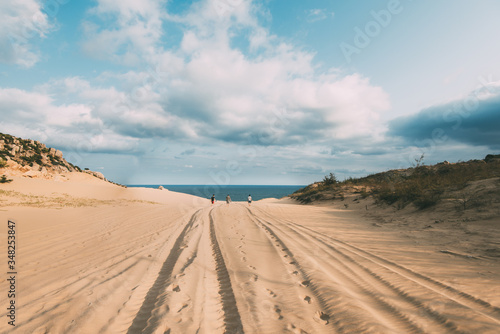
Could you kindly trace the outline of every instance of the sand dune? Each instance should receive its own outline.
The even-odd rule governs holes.
[[[416,242],[400,231],[381,227],[355,210],[344,210],[328,206],[302,206],[289,201],[269,200],[252,203],[217,203],[212,207],[208,201],[191,196],[152,189],[125,189],[80,175],[70,175],[67,182],[17,179],[11,184],[3,185],[1,220],[14,219],[18,227],[18,309],[15,329],[7,325],[6,311],[1,311],[1,333],[430,333],[500,333],[500,271],[497,258],[457,256],[461,252],[439,252],[429,244]],[[26,196],[37,196],[38,202],[28,200]],[[7,302],[2,291],[1,306]],[[6,268],[5,256],[0,267]]]

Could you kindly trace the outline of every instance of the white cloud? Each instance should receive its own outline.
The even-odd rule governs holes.
[[[381,88],[372,86],[367,79],[357,75],[342,77],[334,75],[316,75],[313,64],[313,55],[282,44],[275,47],[272,54],[267,54],[256,59],[250,59],[239,51],[226,46],[211,46],[205,39],[199,42],[191,42],[189,61],[185,63],[184,70],[179,72],[176,84],[162,85],[161,95],[167,111],[184,118],[201,121],[206,125],[200,130],[203,136],[213,136],[222,140],[243,142],[265,130],[272,132],[274,142],[284,144],[291,143],[290,137],[295,136],[293,142],[310,140],[308,135],[319,131],[324,139],[341,138],[363,135],[373,135],[379,113],[389,108],[388,97]],[[285,119],[278,122],[274,114],[286,111]],[[198,40],[191,32],[188,36],[191,41]],[[310,129],[300,129],[307,124],[311,125]],[[303,134],[297,136],[297,131]]]
[[[202,0],[193,4],[188,14],[183,17],[172,17],[170,18],[197,28],[199,33],[203,33],[204,36],[212,35],[214,31],[224,30],[233,25],[254,26],[259,25],[254,15],[257,8],[252,0]]]
[[[162,35],[162,19],[164,12],[162,6],[165,1],[146,0],[142,1],[123,1],[99,0],[97,6],[90,10],[88,19],[82,23],[86,39],[83,44],[83,50],[90,56],[103,59],[108,59],[128,65],[136,65],[141,63],[144,58],[148,59],[155,54],[158,47],[158,43]]]
[[[328,14],[326,10],[327,9],[311,9],[307,11],[306,12],[307,16],[306,17],[307,22],[311,23],[319,21],[321,21],[328,18]],[[335,15],[333,14],[335,13],[331,13],[331,16]]]
[[[43,12],[39,1],[33,0],[21,0],[13,2],[5,1],[0,2],[0,62],[11,64],[16,64],[25,67],[31,67],[40,59],[34,43],[37,39],[44,38],[53,29],[53,25],[49,21],[48,15]]]
[[[1,131],[23,137],[36,139],[52,146],[97,152],[102,151],[124,151],[133,149],[136,145],[138,140],[115,132],[104,124],[105,119],[95,114],[95,107],[81,103],[59,104],[45,92],[29,92],[17,89],[8,89],[0,88],[0,114],[3,121],[0,123]],[[65,80],[69,83],[73,80]]]
[[[92,138],[91,147],[128,150],[143,139],[160,138],[194,143],[215,142],[266,145],[276,144],[286,145],[319,143],[326,146],[333,141],[353,138],[378,136],[378,114],[389,108],[389,99],[383,90],[370,84],[369,80],[359,75],[342,76],[334,68],[327,74],[316,74],[314,55],[282,42],[259,24],[258,9],[251,1],[237,0],[206,0],[195,3],[185,16],[177,17],[169,16],[162,12],[162,2],[148,1],[144,2],[100,0],[90,13],[96,21],[87,20],[85,47],[104,57],[135,65],[139,62],[146,63],[145,68],[132,69],[125,73],[104,72],[93,82],[74,77],[53,81],[39,87],[33,92],[19,91],[15,94],[0,96],[1,112],[5,112],[16,103],[20,105],[17,117],[27,116],[22,120],[36,119],[38,123],[27,121],[27,127],[36,127],[36,123],[54,129],[70,143],[77,143],[79,137],[87,133]],[[184,35],[178,49],[164,50],[159,44],[162,34],[161,23],[164,18],[184,26]],[[249,55],[232,46],[231,40],[241,27],[249,28],[237,38],[245,38],[257,52]],[[103,20],[108,15],[113,18],[111,26]]]

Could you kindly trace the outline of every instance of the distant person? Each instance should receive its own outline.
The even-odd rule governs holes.
[[[251,195],[249,193],[248,198],[248,203],[250,207],[252,200],[252,199]]]
[[[229,195],[229,193],[226,197],[226,203],[229,205],[231,201],[231,199]]]
[[[211,198],[211,200],[212,206],[214,204],[215,200],[215,195],[213,194]]]

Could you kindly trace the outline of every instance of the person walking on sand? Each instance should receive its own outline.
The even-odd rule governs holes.
[[[213,206],[214,203],[215,201],[215,194],[213,194],[211,198],[211,202]]]
[[[250,207],[252,200],[252,199],[251,195],[249,193],[248,198],[248,203]]]
[[[229,195],[229,193],[226,197],[226,203],[229,205],[231,201],[231,199]]]

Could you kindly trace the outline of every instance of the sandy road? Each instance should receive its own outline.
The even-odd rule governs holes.
[[[500,309],[478,298],[356,246],[304,226],[300,221],[288,220],[259,205],[249,206],[239,203],[223,205],[198,210],[178,236],[157,280],[149,292],[128,333],[398,333],[498,333],[500,329]]]
[[[475,274],[474,260],[459,258],[447,268],[440,268],[428,258],[433,253],[424,248],[418,255],[398,237],[357,222],[345,212],[327,208],[276,203],[257,202],[251,205],[240,203],[177,207],[146,204],[129,205],[120,209],[104,207],[55,211],[40,209],[44,220],[20,231],[24,244],[19,256],[23,264],[19,290],[23,292],[16,333],[211,333],[500,333],[500,311],[497,296],[481,290],[480,280],[472,286],[459,279],[455,285],[443,279],[443,274],[455,270],[453,264],[459,263],[466,276]],[[29,210],[23,209],[16,214],[21,222]],[[416,257],[421,262],[414,265],[407,259]],[[436,272],[418,269],[425,265]],[[447,259],[447,254],[437,253],[440,259]],[[499,286],[496,278],[489,286]],[[12,330],[1,327],[1,334]],[[384,252],[375,245],[384,245]],[[482,267],[495,263],[486,261]]]

